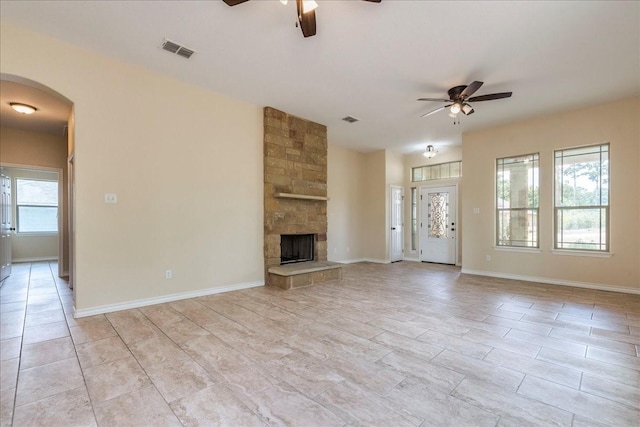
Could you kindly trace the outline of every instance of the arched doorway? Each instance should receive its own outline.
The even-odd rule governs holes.
[[[14,191],[13,197],[4,200],[3,204],[11,204],[5,211],[9,213],[8,219],[13,223],[10,227],[3,227],[3,237],[11,242],[12,238],[21,238],[20,259],[25,261],[52,258],[52,251],[42,252],[46,237],[50,239],[55,230],[57,234],[57,251],[58,277],[69,277],[69,284],[73,285],[73,214],[74,210],[73,189],[73,175],[69,164],[73,156],[73,102],[52,89],[37,82],[18,76],[2,73],[0,77],[0,113],[1,119],[0,134],[1,150],[0,164],[8,171],[23,175],[22,184],[45,182],[56,182],[58,191],[57,204],[57,231],[50,224],[32,228],[26,227],[28,219],[37,221],[40,215],[51,222],[51,202],[48,207],[46,202],[30,201],[23,196],[18,213],[15,190],[17,182],[15,178],[10,178],[11,187]],[[27,115],[18,113],[11,108],[12,103],[26,104],[36,108],[35,113]],[[12,244],[3,244],[0,259],[7,260],[7,249],[10,260],[14,251]],[[57,173],[57,182],[52,178],[46,179],[46,173]],[[22,230],[17,226],[22,214]],[[33,251],[34,247],[40,251]]]

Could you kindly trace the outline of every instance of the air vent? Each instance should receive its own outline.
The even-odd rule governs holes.
[[[350,123],[354,123],[360,120],[356,118],[351,116],[345,116],[347,117],[343,117],[342,120],[347,122]]]
[[[162,49],[180,56],[189,59],[195,52],[194,50],[178,44],[167,39],[164,39],[161,47]]]

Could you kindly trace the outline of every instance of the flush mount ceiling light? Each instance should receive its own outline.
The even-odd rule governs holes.
[[[437,152],[434,147],[433,145],[428,145],[426,148],[425,152],[423,154],[426,158],[430,159],[436,156]]]
[[[37,111],[37,108],[26,104],[20,103],[10,103],[9,105],[17,112],[24,115],[28,115],[32,114]]]

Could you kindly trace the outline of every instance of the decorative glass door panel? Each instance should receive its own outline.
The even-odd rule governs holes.
[[[428,193],[428,237],[433,238],[448,238],[448,221],[449,217],[448,213],[449,199],[449,192],[443,193]]]

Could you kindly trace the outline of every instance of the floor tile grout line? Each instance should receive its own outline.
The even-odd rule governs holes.
[[[179,422],[184,425],[184,423],[171,406],[171,402],[168,402],[162,393],[158,389],[156,384],[151,376],[147,372],[143,365],[138,359],[127,343],[122,338],[115,327],[107,317],[107,319],[110,323],[122,341],[150,381],[158,393],[163,399],[171,411]],[[135,309],[151,323],[169,340],[174,344],[194,363],[201,368],[211,376],[211,373],[188,353],[181,345],[173,340],[164,330],[145,314],[138,309]],[[244,406],[246,406],[242,400],[238,399],[232,389],[228,387],[226,379],[222,385],[233,394],[236,399]],[[186,320],[188,320],[202,328],[202,326],[191,320],[181,313],[171,307],[169,307]],[[248,410],[250,411],[263,420],[263,418],[252,409],[247,407]],[[187,397],[185,396],[174,399],[174,401]],[[226,345],[230,345],[221,339],[222,338],[216,337],[222,340]],[[210,334],[216,336],[210,332],[206,331]],[[205,306],[207,309],[211,308]],[[265,421],[267,425],[269,424]]]
[[[88,391],[88,387],[86,381],[84,370],[82,368],[77,352],[77,346],[70,332],[71,328],[69,324],[69,321],[63,308],[64,320],[67,326],[69,333],[69,338],[72,342],[75,358],[79,369],[83,379],[84,391],[86,392],[91,408],[92,413],[97,426],[97,418],[95,414],[95,411],[91,396]],[[54,282],[54,286],[56,287],[56,292],[58,296],[59,301],[62,307],[63,306],[59,291],[57,285],[55,285],[55,278],[53,278]],[[52,275],[54,274],[51,268],[51,262],[49,264],[50,271]]]
[[[11,425],[13,425],[16,411],[17,403],[17,397],[20,375],[20,367],[22,363],[22,352],[24,344],[24,329],[25,329],[28,305],[29,292],[31,281],[31,273],[33,264],[30,263],[29,268],[29,273],[27,281],[27,294],[25,302],[25,308],[23,320],[22,331],[20,338],[20,348],[19,355],[18,368],[16,376],[16,382],[14,392],[13,408],[12,409]]]

